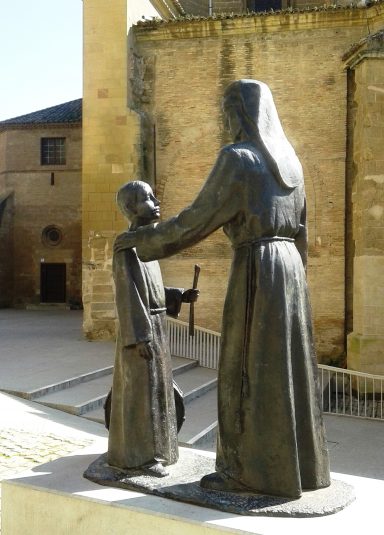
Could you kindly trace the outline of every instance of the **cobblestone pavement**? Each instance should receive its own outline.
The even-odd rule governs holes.
[[[44,435],[31,433],[31,432],[18,429],[0,430],[0,480],[11,477],[17,473],[33,468],[33,467],[53,460],[59,457],[66,455],[91,444],[92,440],[77,440],[60,437],[52,434]]]
[[[53,434],[37,434],[27,430],[9,428],[0,430],[0,482],[4,479],[8,479],[19,473],[32,469],[36,466],[49,462],[58,458],[69,454],[91,444],[93,440],[85,439],[80,440],[57,436]],[[0,519],[0,534],[1,532],[1,517]],[[0,514],[1,512],[1,498],[0,500]],[[1,487],[0,489],[0,499],[1,497]]]

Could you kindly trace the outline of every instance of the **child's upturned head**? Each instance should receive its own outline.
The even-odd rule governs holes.
[[[139,220],[143,224],[149,223],[154,220],[159,219],[160,215],[159,202],[155,197],[151,188],[146,182],[140,181],[133,181],[125,184],[119,189],[116,197],[117,203],[122,213],[132,222]]]

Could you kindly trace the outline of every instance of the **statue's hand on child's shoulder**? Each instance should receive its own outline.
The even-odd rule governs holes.
[[[125,231],[117,236],[114,243],[114,254],[118,253],[127,249],[129,249],[135,247],[136,243],[136,234],[135,232]]]

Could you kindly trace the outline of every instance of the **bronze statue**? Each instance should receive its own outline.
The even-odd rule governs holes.
[[[216,472],[204,476],[200,484],[207,489],[251,492],[297,498],[304,489],[315,489],[330,486],[329,462],[320,404],[320,394],[305,271],[307,252],[306,209],[302,167],[282,128],[270,90],[264,83],[253,80],[239,80],[229,85],[225,92],[223,105],[234,143],[223,147],[207,180],[193,203],[178,215],[161,224],[138,228],[134,236],[122,235],[116,243],[116,250],[123,249],[131,239],[135,243],[139,257],[146,261],[167,257],[201,240],[221,227],[231,242],[234,252],[223,316],[218,386],[219,421]]]
[[[113,255],[113,273],[116,289],[116,302],[119,324],[116,351],[109,431],[108,464],[123,469],[139,469],[159,477],[167,475],[164,465],[174,464],[178,458],[177,430],[172,375],[172,366],[166,336],[165,315],[178,316],[182,302],[195,302],[199,290],[186,290],[175,288],[164,288],[158,261],[145,263],[139,260],[132,244],[125,243],[129,247]],[[123,185],[117,195],[117,202],[122,212],[131,222],[130,230],[135,230],[158,219],[160,215],[159,201],[155,198],[149,185],[139,180]]]

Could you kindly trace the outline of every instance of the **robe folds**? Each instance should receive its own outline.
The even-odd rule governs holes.
[[[286,187],[276,179],[267,160],[252,142],[244,141],[223,148],[209,177],[194,202],[177,216],[155,226],[141,227],[136,233],[136,246],[139,257],[146,261],[168,256],[196,243],[222,226],[233,247],[233,257],[223,315],[218,384],[218,437],[216,466],[217,470],[255,492],[292,497],[299,497],[303,489],[316,489],[330,485],[329,464],[320,401],[320,393],[305,269],[306,249],[306,226],[304,185],[300,183],[294,187]]]
[[[113,273],[116,290],[116,302],[119,324],[117,339],[113,381],[111,413],[109,433],[108,460],[109,464],[120,468],[137,468],[160,462],[164,464],[174,464],[178,458],[177,427],[172,378],[172,367],[166,332],[166,311],[177,317],[181,306],[182,289],[164,289],[159,265],[156,261],[144,263],[139,260],[133,248],[114,254],[113,265]],[[136,345],[141,342],[149,342],[153,358],[148,360],[139,355]]]

